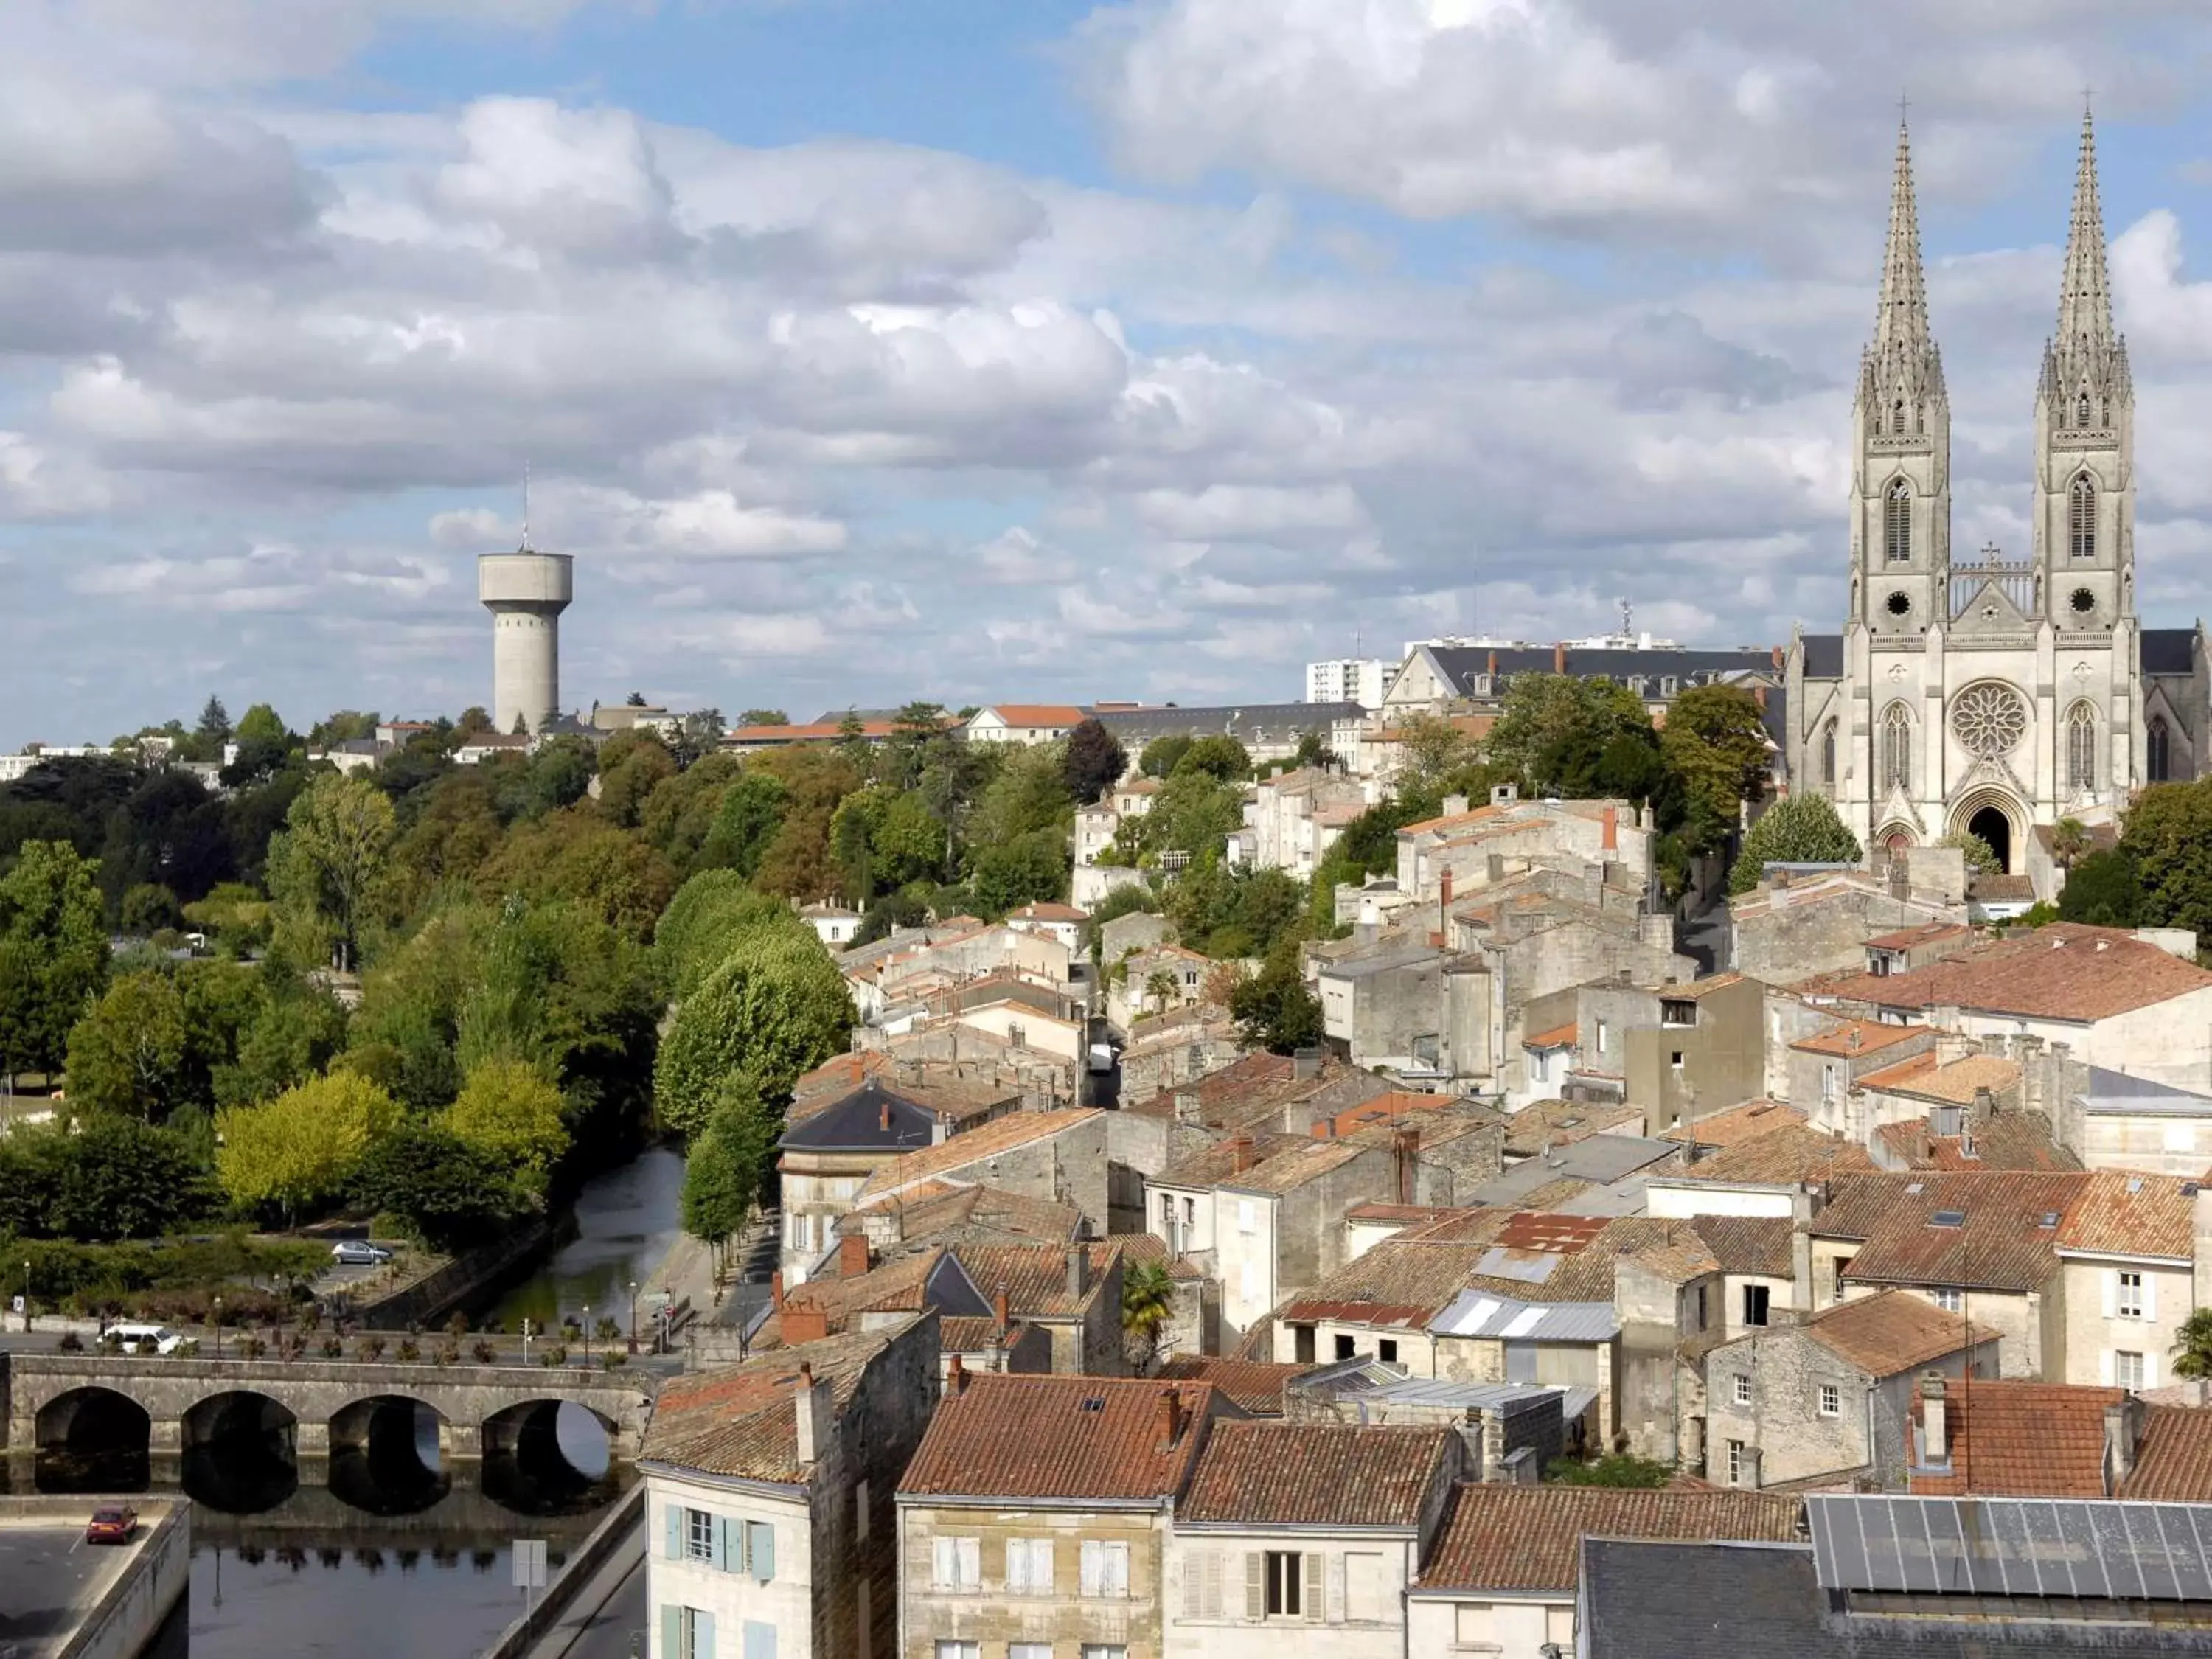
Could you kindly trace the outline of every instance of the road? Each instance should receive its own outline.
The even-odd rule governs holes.
[[[79,1620],[132,1556],[133,1547],[84,1545],[82,1521],[66,1525],[0,1523],[0,1659],[40,1659],[59,1651]]]

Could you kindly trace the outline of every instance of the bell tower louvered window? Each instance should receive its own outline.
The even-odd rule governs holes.
[[[1911,488],[1908,481],[1901,477],[1892,482],[1885,495],[1884,540],[1887,561],[1893,563],[1908,562],[1911,555]]]
[[[2097,505],[2095,483],[2086,472],[2075,477],[2069,490],[2069,547],[2071,557],[2081,560],[2092,559],[2096,556]]]

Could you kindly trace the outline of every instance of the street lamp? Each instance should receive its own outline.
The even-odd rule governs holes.
[[[222,1303],[219,1295],[212,1300],[212,1312],[216,1347],[216,1359],[220,1360],[222,1354],[222,1335],[221,1316]]]
[[[629,1297],[629,1332],[628,1351],[630,1355],[636,1355],[637,1349],[637,1285],[635,1281],[629,1281],[628,1286]]]
[[[31,1263],[27,1260],[23,1264],[25,1290],[23,1304],[23,1330],[27,1334],[32,1329],[31,1297]]]
[[[585,1361],[588,1364],[592,1338],[592,1330],[590,1304],[583,1306],[581,1327],[582,1330],[582,1342]]]

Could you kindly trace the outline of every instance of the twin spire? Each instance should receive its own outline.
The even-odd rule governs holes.
[[[2110,405],[2132,397],[2125,343],[2114,329],[2096,164],[2093,117],[2085,109],[2055,339],[2046,344],[2041,394],[2091,398],[2096,424],[2107,424]],[[1917,421],[1923,400],[1944,396],[1942,363],[1929,319],[1907,125],[1899,120],[1889,224],[1875,330],[1863,360],[1860,399],[1892,422],[1901,403],[1909,420]]]

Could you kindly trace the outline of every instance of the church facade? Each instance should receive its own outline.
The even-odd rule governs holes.
[[[1848,615],[1841,634],[1796,635],[1787,661],[1787,763],[1793,789],[1826,793],[1866,848],[1911,847],[1972,832],[1989,842],[2013,873],[2027,870],[2030,838],[2064,818],[2110,823],[2143,783],[2192,778],[2208,769],[2207,714],[2212,708],[2203,629],[2143,629],[2136,610],[2134,396],[2125,342],[2113,326],[2092,127],[2085,117],[2056,331],[2045,348],[2035,398],[2031,544],[2023,554],[1952,548],[1948,393],[1925,298],[1908,135],[1900,128],[1878,314],[1854,397]]]

